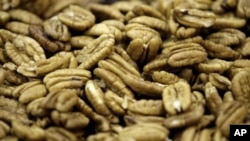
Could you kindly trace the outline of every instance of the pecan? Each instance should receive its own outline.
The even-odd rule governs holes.
[[[44,22],[43,25],[44,32],[50,37],[55,40],[62,41],[64,41],[65,42],[70,40],[71,34],[69,31],[68,27],[59,20],[58,17],[54,17]]]
[[[85,89],[86,95],[86,96],[90,102],[91,104],[94,108],[96,112],[102,115],[107,116],[111,114],[110,110],[109,109],[106,105],[104,101],[104,94],[100,87],[99,88],[95,81],[91,80],[90,80],[88,81],[87,81]]]
[[[37,126],[29,126],[17,121],[13,121],[11,124],[14,132],[17,137],[24,140],[44,140],[45,138],[45,130]]]
[[[123,36],[121,31],[116,27],[115,26],[109,25],[103,23],[99,23],[94,25],[84,33],[87,35],[94,36],[99,36],[103,34],[113,34],[116,41],[121,41],[122,37],[123,39],[122,35]]]
[[[233,76],[232,81],[232,91],[233,95],[237,101],[241,102],[244,105],[249,109],[249,97],[250,99],[249,90],[250,92],[249,81],[250,81],[249,78],[250,73],[249,71],[245,71],[244,70],[240,71]]]
[[[25,83],[24,83],[15,88],[13,92],[12,93],[14,98],[18,98],[21,103],[28,103],[38,98],[45,96],[47,94],[47,90],[44,84],[41,83],[41,81],[34,81],[32,82],[33,81]]]
[[[53,109],[57,110],[61,112],[68,112],[72,110],[73,108],[77,103],[77,95],[79,92],[80,91],[69,89],[62,89],[60,90],[51,92],[47,94],[45,98],[41,101],[40,105],[42,108],[49,109]]]
[[[0,121],[0,137],[1,139],[6,136],[7,136],[7,135],[10,131],[10,126],[6,123],[2,121]]]
[[[49,73],[44,77],[43,82],[44,82],[46,86],[49,91],[59,90],[63,88],[81,88],[87,81],[91,76],[90,72],[86,70],[74,68],[70,68],[68,69],[60,69],[53,72]]]
[[[44,29],[40,26],[30,25],[29,28],[29,32],[30,36],[34,38],[37,42],[39,42],[44,49],[49,52],[53,53],[58,51],[65,50],[65,51],[70,49],[70,45],[69,44],[65,44],[59,41],[55,42],[54,42],[49,39],[48,38],[44,31]]]
[[[13,21],[6,23],[4,27],[8,30],[14,33],[21,34],[28,36],[29,34],[29,29],[28,31],[29,25],[29,24],[21,22]]]
[[[241,45],[244,41],[246,37],[245,33],[242,32],[242,31],[235,29],[229,28],[225,28],[223,29],[222,29],[217,32],[213,33],[209,35],[208,35],[206,39],[213,42],[217,44],[223,44],[223,45],[232,47],[234,46]]]
[[[1,1],[0,4],[0,10],[7,10],[15,8],[19,6],[21,2],[20,0],[10,0],[12,1],[6,0],[8,1]]]
[[[222,98],[219,95],[219,93],[216,88],[217,87],[213,86],[210,82],[207,82],[205,85],[204,92],[205,94],[206,104],[209,110],[213,115],[218,116],[219,113],[218,108],[222,106],[221,105],[223,104]]]
[[[128,126],[130,127],[125,127],[119,134],[119,136],[124,137],[129,136],[136,140],[137,141],[143,141],[147,140],[149,141],[153,140],[158,141],[162,141],[166,139],[169,133],[168,129],[167,129],[161,125],[155,124],[135,124],[137,125]]]
[[[33,25],[42,25],[43,21],[42,19],[35,14],[29,11],[22,9],[13,9],[9,11],[10,17],[12,19],[22,22]]]
[[[250,12],[249,6],[250,6],[248,2],[246,1],[248,0],[239,0],[237,4],[237,7],[236,12],[237,16],[244,18],[249,18],[250,17],[249,10]]]
[[[52,126],[50,127],[45,130],[45,139],[48,140],[60,141],[65,140],[76,141],[78,140],[76,136],[76,135],[69,131],[63,128],[59,127],[54,127]]]
[[[229,12],[222,14],[218,14],[216,17],[216,19],[213,25],[212,24],[212,28],[218,29],[225,28],[233,28],[238,29],[244,26],[245,24],[246,26],[246,19],[241,19],[243,18],[236,17],[234,13],[230,13]]]
[[[225,103],[222,105],[217,118],[216,121],[216,125],[222,133],[224,136],[228,137],[229,135],[229,128],[230,124],[239,124],[243,122],[247,115],[247,108],[243,105],[237,101],[231,101],[233,102],[229,102]]]
[[[112,7],[109,5],[104,5],[96,3],[93,3],[89,5],[89,8],[92,13],[94,13],[94,14],[97,18],[98,19],[101,21],[105,20],[106,19],[114,19],[119,20],[123,22],[124,20],[124,16],[119,10],[114,7]]]
[[[95,16],[89,11],[77,5],[70,5],[69,7],[63,10],[63,12],[59,13],[58,17],[60,21],[69,27],[76,30],[84,30],[92,26],[95,22]]]
[[[178,76],[172,73],[165,71],[153,71],[152,74],[152,79],[157,82],[167,85],[173,84],[179,81],[180,79]]]
[[[195,27],[195,28],[208,27],[212,26],[216,18],[215,14],[211,13],[213,12],[199,10],[197,9],[179,9],[175,8],[174,11],[175,19],[180,23],[186,26]]]
[[[125,111],[128,107],[129,100],[125,98],[120,97],[117,93],[113,92],[113,91],[108,89],[104,94],[104,99],[105,103],[110,110],[111,111],[115,114],[120,115],[125,115],[126,111]]]
[[[191,89],[189,84],[185,82],[181,81],[180,81],[170,85],[166,86],[163,91],[162,97],[163,99],[163,103],[164,107],[168,114],[172,115],[176,115],[178,113],[187,111],[191,105],[192,102],[191,97]]]
[[[142,100],[144,99],[133,102],[128,105],[128,110],[133,113],[141,115],[147,115],[152,116],[163,115],[165,112],[163,105],[163,102],[160,100]]]
[[[191,140],[196,140],[194,139],[203,140],[211,140],[211,137],[212,133],[210,129],[202,129],[197,131],[195,126],[191,126],[187,128],[183,131],[183,132],[181,136],[181,137],[180,141]]]
[[[169,129],[173,129],[177,128],[186,127],[188,126],[199,122],[204,113],[204,108],[202,104],[198,104],[194,103],[189,110],[183,113],[177,115],[171,116],[165,119],[163,123],[163,125]]]
[[[156,56],[162,42],[159,33],[158,33],[153,29],[149,28],[149,27],[138,24],[128,24],[125,28],[126,32],[126,36],[132,39],[129,44],[126,50],[133,60],[134,60],[143,64],[146,60],[146,62],[151,60]]]
[[[90,69],[96,65],[97,65],[98,61],[103,59],[105,58],[112,52],[114,43],[115,42],[114,37],[112,34],[103,34],[98,38],[96,39],[81,50],[76,56],[78,60],[80,63],[79,68],[88,69]]]
[[[200,45],[196,43],[190,43],[186,44],[182,43],[184,44],[179,44],[171,46],[172,47],[164,48],[165,49],[161,52],[164,54],[169,57],[166,58],[169,65],[175,67],[181,67],[201,63],[205,61],[207,57],[207,54],[204,48]]]
[[[52,121],[56,124],[56,125],[66,127],[64,128],[74,130],[78,129],[82,129],[88,125],[90,120],[83,114],[79,112],[76,112],[62,113],[54,110],[51,114]]]
[[[98,68],[94,69],[94,74],[104,80],[104,81],[107,86],[108,87],[112,90],[118,94],[122,97],[126,96],[129,97],[133,98],[134,96],[133,92],[130,90],[122,80],[120,77],[109,71],[101,68]]]
[[[8,22],[10,18],[10,17],[9,13],[4,11],[0,11],[0,16],[1,14],[0,19],[0,26],[1,26]]]
[[[216,59],[218,58],[214,59],[210,59],[205,61],[206,62],[200,63],[197,65],[196,66],[197,70],[201,72],[208,73],[217,73],[221,74],[230,69],[230,68],[233,64],[233,62],[232,61],[228,61],[220,59]]]

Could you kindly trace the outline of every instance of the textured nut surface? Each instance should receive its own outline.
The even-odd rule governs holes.
[[[22,22],[12,21],[13,22],[9,22],[5,24],[5,28],[10,31],[18,34],[29,35],[29,29],[28,31],[29,26],[30,25]]]
[[[246,37],[245,33],[241,32],[240,30],[229,28],[225,28],[221,30],[219,30],[219,31],[209,35],[206,39],[215,42],[213,43],[222,44],[226,46],[234,46],[242,44]]]
[[[205,97],[208,109],[210,110],[210,112],[216,116],[218,116],[219,111],[218,110],[219,106],[220,108],[222,104],[223,104],[222,99],[219,95],[219,94],[215,86],[212,85],[212,83],[208,82],[205,85],[204,92],[205,90]]]
[[[163,125],[169,129],[173,129],[177,128],[186,127],[193,124],[197,123],[203,115],[204,113],[204,107],[200,104],[195,104],[191,105],[193,106],[190,110],[185,112],[178,115],[176,115],[166,118],[164,122],[163,121]]]
[[[96,24],[94,25],[84,33],[87,35],[94,36],[99,36],[103,34],[113,34],[114,36],[116,41],[121,41],[123,37],[122,32],[116,27],[112,25],[110,25],[103,23],[98,23],[100,24]]]
[[[160,125],[154,124],[137,124],[139,125],[135,125],[124,128],[119,134],[119,136],[130,136],[136,140],[139,141],[143,141],[147,140],[149,141],[153,140],[157,141],[161,141],[165,140],[169,133],[168,129],[167,129]]]
[[[150,116],[138,115],[134,114],[136,115],[126,115],[124,116],[124,120],[126,124],[127,125],[142,124],[149,123],[162,125],[163,122],[165,118],[164,117],[154,116]]]
[[[76,135],[75,135],[71,132],[63,128],[59,127],[50,127],[48,128],[47,128],[45,132],[45,136],[46,140],[52,140],[56,141],[65,140],[77,141],[77,139]]]
[[[227,13],[217,15],[215,22],[212,27],[219,29],[222,28],[235,28],[237,29],[242,27],[246,24],[246,20],[238,17],[234,16],[236,14],[232,13],[227,12]]]
[[[164,49],[162,53],[169,57],[168,58],[168,62],[170,66],[176,67],[180,67],[184,66],[193,65],[199,63],[204,62],[207,56],[207,53],[206,53],[204,48],[198,44],[194,43],[191,43],[187,44],[180,44],[174,45],[170,47]]]
[[[231,124],[249,124],[249,74],[250,70],[249,51],[249,37],[250,33],[249,14],[249,5],[247,0],[133,0],[125,1],[111,0],[0,0],[0,139],[9,141],[30,140],[59,141],[63,140],[80,141],[144,141],[152,140],[167,141],[194,141],[198,140],[211,141],[229,141],[229,128]]]
[[[19,87],[16,87],[12,94],[13,94],[13,97],[18,98],[21,103],[28,103],[38,98],[45,96],[47,94],[47,90],[44,84],[43,84],[39,81],[35,81],[31,82],[23,83],[24,84],[17,86]]]
[[[204,40],[203,45],[203,47],[207,50],[208,56],[215,58],[224,59],[234,59],[239,58],[240,54],[234,50],[230,47],[226,46],[222,44],[217,44],[212,41],[208,40]]]
[[[249,3],[245,0],[239,0],[237,5],[237,9],[236,12],[239,17],[249,18],[250,17],[249,10]]]
[[[47,59],[42,59],[36,62],[34,71],[34,75],[39,76],[45,75],[58,69],[63,69],[70,68],[68,69],[77,68],[78,64],[76,57],[70,52],[66,52],[62,51]]]
[[[149,27],[138,24],[130,24],[125,27],[127,36],[132,39],[129,44],[129,45],[126,50],[127,50],[128,54],[132,57],[133,60],[143,63],[143,62],[152,60],[156,55],[162,42],[162,41],[158,33],[154,30],[149,28]],[[143,21],[147,21],[146,18],[145,20],[141,20]]]
[[[63,88],[81,88],[87,81],[91,76],[91,73],[88,71],[83,69],[71,68],[72,69],[68,68],[70,69],[60,69],[53,72],[47,74],[43,79],[43,81],[48,89],[50,90],[48,91],[59,90]]]
[[[55,52],[63,50],[68,50],[70,47],[69,46],[64,44],[64,43],[57,41],[59,42],[54,42],[49,39],[48,38],[44,31],[44,29],[40,26],[31,25],[30,27],[29,25],[29,32],[30,36],[34,38],[37,42],[39,42],[44,49],[49,52]]]
[[[12,1],[1,1],[0,6],[1,4],[1,8],[0,9],[3,10],[7,10],[18,7],[20,4],[20,0],[14,0]]]
[[[40,59],[44,59],[46,58],[44,50],[41,47],[38,42],[37,42],[33,39],[31,37],[20,35],[18,35],[12,39],[12,42],[7,42],[5,43],[5,47],[6,53],[11,60],[17,65],[20,65],[31,62],[32,61],[36,61]]]
[[[13,121],[11,124],[13,128],[14,132],[16,135],[18,137],[24,140],[43,140],[45,137],[45,133],[44,129],[41,128],[36,126],[29,126],[21,123],[17,121]]]
[[[84,9],[76,5],[70,5],[69,7],[64,10],[64,12],[60,13],[58,16],[59,20],[63,22],[65,24],[71,28],[78,30],[84,30],[89,27],[93,25],[95,21],[95,19],[94,15],[87,10]]]
[[[232,124],[239,124],[243,122],[247,115],[247,108],[243,105],[240,103],[236,101],[232,101],[234,102],[230,102],[223,104],[220,111],[217,119],[216,120],[216,124],[221,131],[224,136],[228,137],[229,135],[229,125]]]
[[[220,75],[217,73],[213,73],[209,74],[208,78],[211,83],[216,87],[219,89],[224,90],[230,90],[231,88],[231,81],[226,77],[222,75]]]
[[[69,41],[71,36],[71,32],[70,34],[68,27],[56,18],[54,19],[52,18],[48,20],[43,23],[44,32],[50,37],[54,39],[54,40],[65,41]]]
[[[99,77],[103,79],[104,82],[107,86],[108,87],[118,94],[123,97],[126,96],[133,98],[134,96],[133,92],[130,90],[122,80],[120,77],[109,71],[101,68],[97,68],[94,70],[94,74]]]
[[[100,87],[99,87],[95,81],[91,80],[90,80],[88,81],[87,81],[85,89],[86,93],[86,96],[91,103],[92,107],[93,106],[97,113],[101,114],[102,115],[110,115],[111,113],[107,106],[105,105],[104,98],[104,94]]]
[[[10,130],[10,126],[6,123],[2,121],[0,121],[0,138],[2,138],[6,136]]]
[[[43,21],[42,20],[41,18],[29,11],[21,9],[13,9],[9,11],[10,17],[11,18],[15,20],[23,22],[29,24],[37,25],[41,25]]]
[[[98,19],[102,21],[102,20],[109,19],[114,19],[122,21],[124,21],[124,16],[119,10],[115,8],[110,6],[111,5],[104,5],[96,3],[92,3],[94,4],[90,4],[89,8],[91,12],[93,12]]]
[[[62,126],[66,128],[67,129],[76,129],[74,130],[79,129],[77,130],[82,129],[85,127],[89,124],[89,119],[83,114],[79,112],[66,113],[62,113],[57,111],[53,111],[51,114],[51,119],[52,117],[53,122],[59,126]]]
[[[212,25],[213,25],[214,22],[216,17],[214,14],[208,11],[203,11],[196,9],[174,9],[174,14],[177,21],[186,26],[194,27],[199,28],[204,27],[208,27]]]
[[[173,84],[179,81],[179,77],[176,75],[172,73],[170,73],[166,71],[153,71],[152,75],[152,79],[157,82],[168,85],[171,84]]]
[[[195,126],[191,126],[189,127],[183,131],[181,137],[181,141],[190,140],[196,140],[194,139],[203,140],[211,140],[211,135],[212,133],[210,129],[205,129],[207,128],[200,130],[197,131]]]
[[[241,71],[237,73],[236,73],[232,79],[232,91],[235,98],[237,100],[241,102],[249,109],[249,93],[248,91],[250,90],[249,87],[249,75],[250,75],[249,71]]]
[[[128,100],[119,96],[117,96],[119,95],[111,90],[107,90],[104,95],[104,99],[105,103],[110,110],[115,114],[120,115],[124,115],[126,112],[127,107],[128,109]]]
[[[51,92],[47,94],[45,98],[41,101],[41,103],[40,107],[47,109],[53,109],[57,110],[61,112],[68,112],[72,110],[73,108],[77,103],[77,97],[78,91],[73,89],[62,89],[60,90]]]
[[[81,64],[80,63],[79,68],[87,69],[91,69],[93,67],[97,64],[99,60],[101,60],[105,58],[112,52],[114,43],[115,42],[114,37],[112,34],[104,34],[100,36],[81,50],[76,56],[78,60]]]
[[[249,49],[248,49],[250,45],[249,46],[250,41],[250,38],[247,38],[242,45],[238,50],[243,56],[249,56]]]
[[[161,100],[139,100],[141,101],[136,101],[128,105],[128,110],[134,113],[144,115],[149,115],[153,116],[162,115],[165,113],[163,106],[163,104]]]
[[[210,73],[220,73],[220,74],[225,72],[226,71],[230,69],[230,68],[233,64],[233,62],[220,59],[214,59],[210,60],[207,60],[204,62],[197,65],[197,69],[201,72]]]
[[[154,29],[165,32],[168,32],[169,28],[165,21],[157,18],[146,16],[139,16],[134,18],[130,20],[129,19],[129,23],[138,23],[144,25],[145,25]]]
[[[173,115],[178,114],[176,113],[182,112],[188,110],[191,105],[192,102],[191,97],[191,90],[190,85],[189,85],[185,82],[180,81],[170,85],[166,86],[163,91],[163,103],[164,107],[168,114]]]
[[[129,74],[125,74],[122,78],[127,85],[133,90],[141,94],[147,95],[153,97],[160,97],[162,96],[162,92],[164,88],[164,85],[160,84],[161,83],[147,81],[142,79],[142,78]]]

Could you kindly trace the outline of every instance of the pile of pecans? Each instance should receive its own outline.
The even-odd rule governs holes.
[[[0,128],[0,140],[5,141],[124,141],[194,141],[198,140],[215,141],[229,141],[229,124],[249,124],[250,108],[250,22],[250,4],[248,0],[137,0],[118,1],[108,4],[103,1],[81,0],[1,0],[0,5]]]

